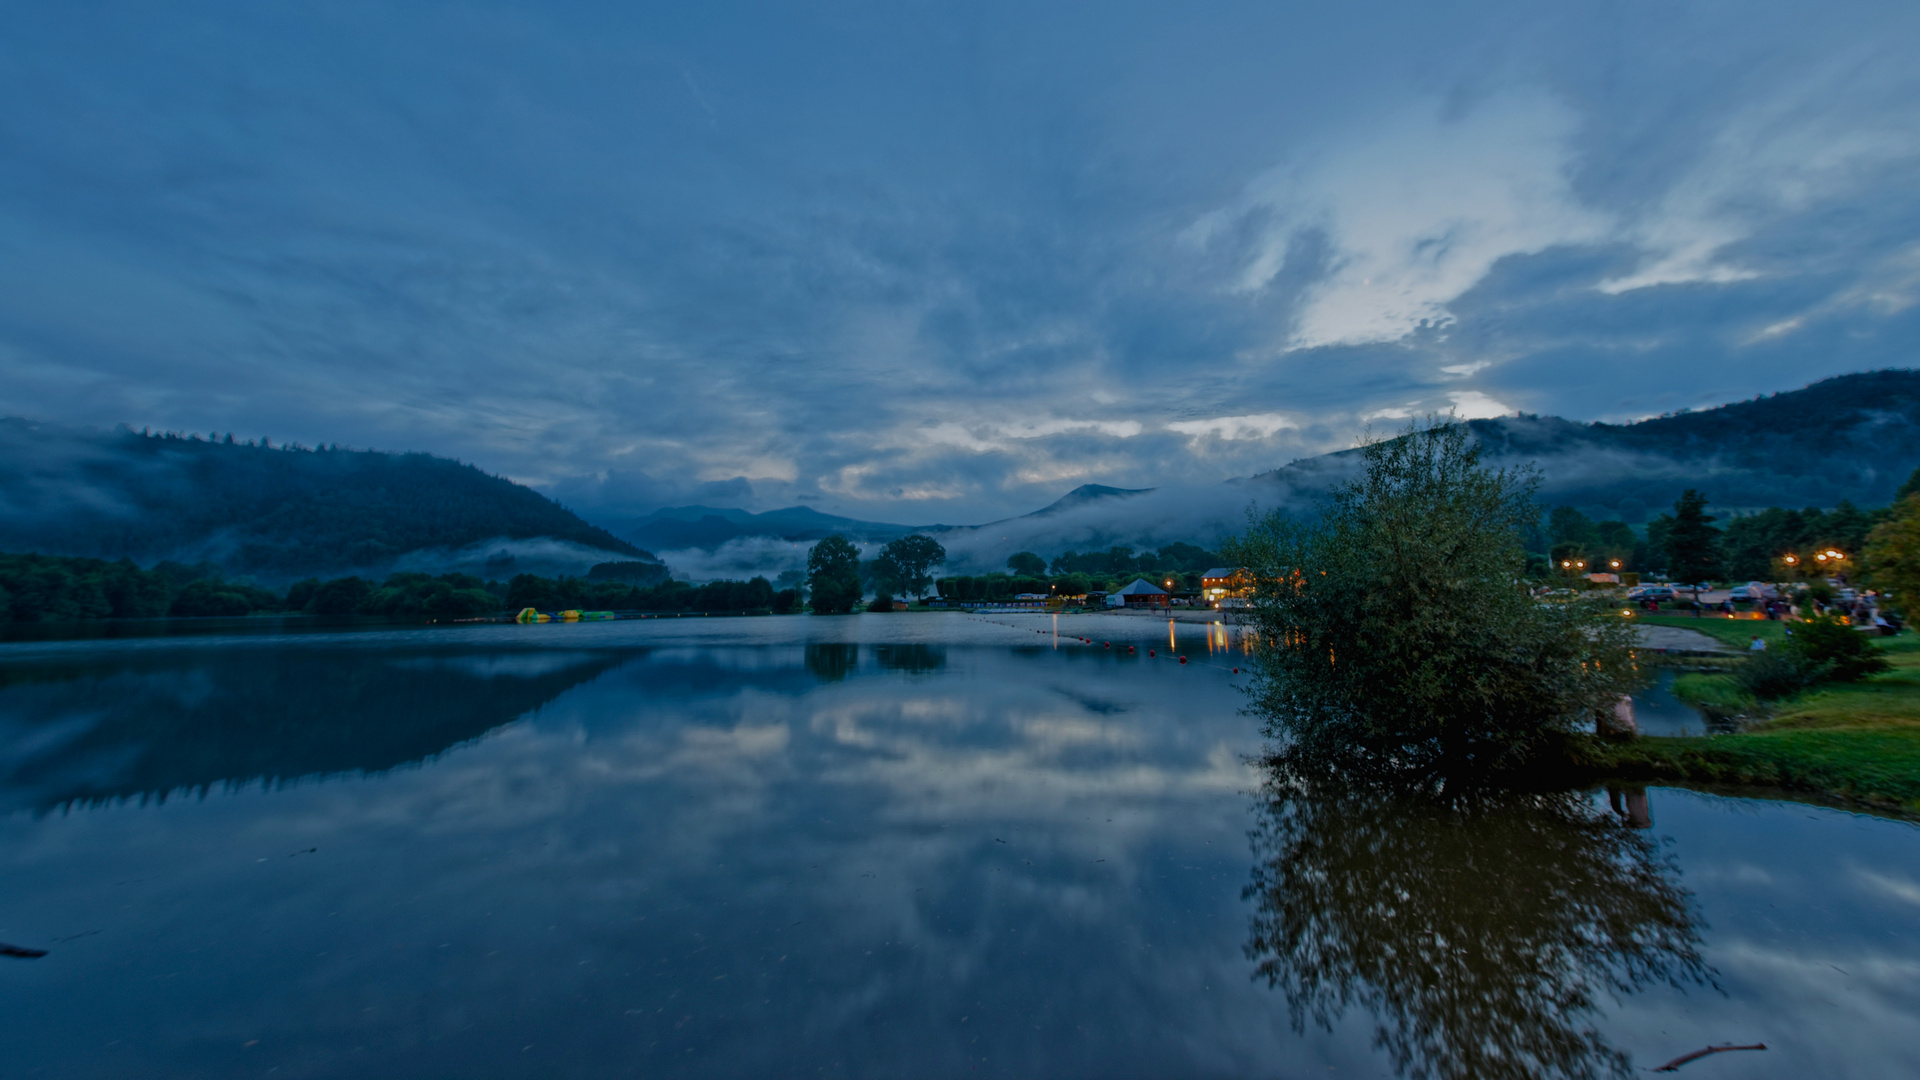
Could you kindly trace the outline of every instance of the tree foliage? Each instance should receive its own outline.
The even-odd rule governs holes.
[[[1525,565],[1517,527],[1537,517],[1530,475],[1481,467],[1477,446],[1460,424],[1419,425],[1400,437],[1366,446],[1362,476],[1336,491],[1321,518],[1306,522],[1271,513],[1225,547],[1229,562],[1248,567],[1256,584],[1252,611],[1256,666],[1252,703],[1285,755],[1362,775],[1431,781],[1516,767],[1606,710],[1635,684],[1626,625],[1585,606],[1535,603],[1519,580]]]
[[[888,542],[874,561],[876,576],[888,587],[900,590],[916,598],[923,596],[933,583],[932,568],[945,562],[947,554],[943,546],[928,536],[916,534]]]
[[[1716,518],[1705,513],[1706,497],[1695,489],[1687,489],[1675,503],[1671,526],[1667,528],[1664,542],[1668,572],[1680,581],[1690,584],[1702,582],[1719,575],[1721,566],[1718,543],[1720,534],[1711,524]]]
[[[1891,594],[1892,603],[1907,615],[1909,620],[1920,619],[1920,494],[1909,494],[1896,504],[1888,520],[1873,530],[1865,546],[1864,558],[1868,579],[1876,588]],[[1916,470],[1916,479],[1920,479],[1920,470]]]
[[[1008,558],[1005,565],[1012,575],[1027,577],[1041,577],[1047,573],[1047,562],[1040,556],[1028,550],[1016,553]]]
[[[849,613],[862,597],[859,554],[854,545],[843,536],[836,534],[822,540],[810,549],[808,559],[808,586],[813,609],[817,614]]]

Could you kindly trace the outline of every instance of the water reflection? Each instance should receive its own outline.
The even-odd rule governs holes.
[[[1310,1020],[1328,1029],[1354,1004],[1373,1014],[1376,1044],[1386,1050],[1400,1075],[1437,1080],[1551,1076],[1583,1078],[1630,1075],[1630,1061],[1594,1028],[1601,995],[1620,996],[1656,981],[1681,986],[1711,979],[1701,960],[1691,898],[1654,842],[1582,793],[1486,793],[1446,800],[1389,796],[1274,777],[1265,787],[1252,836],[1258,862],[1245,895],[1255,906],[1246,952],[1268,984],[1284,993],[1297,1031]]]
[[[939,670],[946,665],[946,650],[944,646],[918,643],[906,644],[884,644],[873,647],[875,654],[882,667],[888,670],[917,674],[924,674]]]
[[[243,653],[127,656],[0,667],[0,810],[37,809],[133,797],[164,797],[170,792],[341,773],[375,773],[427,759],[516,719],[628,658],[588,653],[525,652],[500,655],[425,651],[402,658],[369,656],[365,650],[257,650]]]
[[[858,644],[842,643],[808,643],[804,649],[804,661],[807,668],[822,683],[844,680],[854,671],[858,664],[859,648]]]

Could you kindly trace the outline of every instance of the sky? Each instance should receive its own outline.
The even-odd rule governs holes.
[[[0,0],[0,415],[442,453],[528,483],[600,518],[690,502],[762,510],[795,504],[885,522],[966,524],[1027,512],[1082,484],[1183,488],[1261,472],[1436,412],[1475,417],[1522,411],[1613,422],[1786,390],[1845,371],[1914,366],[1920,305],[1920,5],[1893,3],[1012,4],[214,3],[53,5]]]

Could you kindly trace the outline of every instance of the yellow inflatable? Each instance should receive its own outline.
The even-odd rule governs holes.
[[[537,611],[530,606],[521,610],[515,617],[516,622],[525,624],[538,623],[543,623],[551,621],[551,616]]]

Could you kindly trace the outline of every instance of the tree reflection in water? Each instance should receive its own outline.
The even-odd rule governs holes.
[[[812,643],[804,647],[804,664],[820,682],[833,682],[845,679],[858,666],[859,648],[858,644],[830,643]]]
[[[1673,880],[1675,871],[1646,833],[1635,832],[1584,793],[1479,792],[1462,797],[1399,796],[1314,784],[1277,774],[1268,778],[1252,835],[1257,861],[1246,895],[1256,906],[1247,953],[1260,977],[1286,994],[1295,1028],[1304,1031],[1308,1017],[1327,1029],[1351,1005],[1363,1006],[1376,1018],[1376,1045],[1388,1050],[1399,1073],[1424,1080],[1550,1076],[1582,1078],[1630,1075],[1629,1057],[1606,1041],[1593,1025],[1600,994],[1619,996],[1656,981],[1679,985],[1712,980],[1701,959],[1690,894]]]

